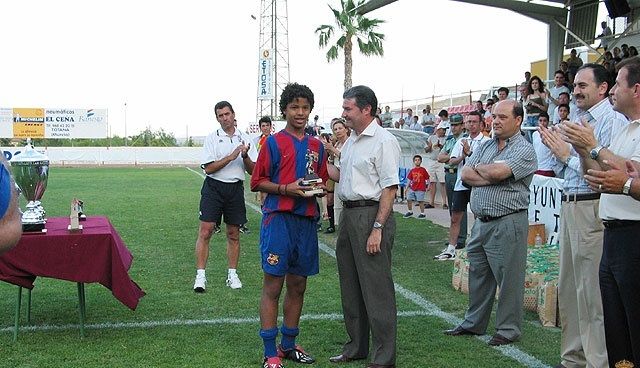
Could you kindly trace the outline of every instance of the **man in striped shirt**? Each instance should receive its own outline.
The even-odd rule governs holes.
[[[505,100],[498,103],[494,110],[493,126],[495,138],[480,146],[467,160],[462,172],[462,181],[471,187],[471,209],[476,218],[467,248],[470,263],[469,278],[469,305],[463,322],[455,328],[444,332],[452,336],[485,334],[490,318],[497,286],[500,290],[496,316],[496,332],[489,341],[489,345],[496,346],[513,343],[521,336],[522,313],[527,247],[526,241],[528,225],[529,185],[538,165],[533,147],[520,132],[524,112],[521,104],[513,100]]]

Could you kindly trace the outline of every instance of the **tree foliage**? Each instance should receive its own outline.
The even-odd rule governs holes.
[[[355,37],[358,48],[361,53],[366,56],[384,56],[384,51],[382,43],[384,39],[384,34],[376,32],[378,26],[385,20],[371,19],[357,13],[356,9],[363,4],[366,0],[341,0],[341,10],[337,10],[329,6],[334,16],[334,20],[337,27],[339,36],[335,43],[329,47],[326,56],[328,62],[336,60],[341,52],[344,54],[345,60],[344,68],[345,72],[344,79],[344,86],[345,90],[352,86],[352,59],[353,37]],[[319,38],[319,47],[324,48],[330,45],[330,41],[336,33],[336,28],[331,25],[320,25],[315,32]]]

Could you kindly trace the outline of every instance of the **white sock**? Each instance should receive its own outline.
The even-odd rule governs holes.
[[[236,269],[230,268],[228,270],[228,276],[237,276],[237,274]]]
[[[205,269],[197,269],[197,276],[200,277],[205,277]]]
[[[455,251],[456,245],[448,244],[447,252],[450,253],[454,253]]]

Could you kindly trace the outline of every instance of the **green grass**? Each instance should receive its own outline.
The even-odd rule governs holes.
[[[177,320],[213,320],[221,318],[257,318],[262,276],[257,247],[260,216],[248,207],[250,234],[241,235],[241,261],[239,273],[244,285],[241,290],[232,290],[224,286],[226,274],[226,259],[223,233],[214,236],[207,270],[208,292],[197,296],[191,289],[195,272],[193,251],[198,226],[197,211],[202,178],[184,168],[61,168],[53,167],[43,203],[49,216],[68,216],[70,199],[77,197],[85,201],[85,211],[90,215],[108,216],[135,257],[129,274],[147,293],[134,313],[119,303],[106,288],[96,284],[86,285],[87,324],[147,322]],[[84,340],[76,327],[59,330],[21,330],[17,344],[10,340],[17,287],[0,282],[0,329],[0,367],[257,367],[261,365],[262,343],[258,336],[259,323],[254,322],[133,328],[88,328]],[[441,249],[447,229],[416,219],[402,220],[397,214],[398,224],[394,253],[394,278],[397,283],[434,303],[445,312],[462,317],[467,305],[467,296],[451,288],[451,262],[433,262],[430,257]],[[475,338],[443,336],[442,330],[453,326],[434,316],[399,317],[398,344],[398,367],[516,367],[521,365]],[[77,324],[78,320],[75,283],[43,278],[38,278],[33,293],[32,324],[36,326]],[[321,273],[309,279],[303,315],[315,315],[329,313],[341,314],[338,278],[335,259],[321,251]],[[329,367],[328,357],[339,353],[346,336],[341,319],[302,321],[299,342],[319,360],[314,367]],[[523,339],[514,346],[551,366],[557,364],[560,336],[558,330],[540,327],[534,314],[528,313],[525,318]],[[398,311],[423,311],[422,307],[398,294]],[[322,236],[321,240],[330,246],[334,246],[335,234]],[[361,367],[363,363],[351,363],[343,367]],[[287,367],[301,366],[290,362]]]

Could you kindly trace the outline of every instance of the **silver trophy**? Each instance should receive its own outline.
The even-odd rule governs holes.
[[[311,186],[312,188],[307,190],[303,190],[305,196],[309,197],[323,193],[323,189],[316,186],[324,181],[315,173],[313,167],[313,163],[318,161],[318,157],[316,153],[312,152],[311,150],[307,150],[307,153],[305,154],[305,158],[307,162],[306,167],[307,172],[302,180],[301,179],[300,185],[307,186]]]
[[[35,150],[28,139],[27,144],[22,152],[14,156],[10,161],[15,182],[28,202],[25,210],[22,215],[22,221],[23,231],[28,232],[46,232],[45,225],[46,224],[45,211],[40,201],[46,189],[48,177],[49,164],[49,160],[47,156]]]

